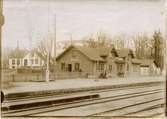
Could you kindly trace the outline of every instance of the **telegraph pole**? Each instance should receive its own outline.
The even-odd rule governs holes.
[[[49,66],[50,62],[49,64],[50,60],[50,58],[49,47],[47,50],[47,62],[46,66],[47,64],[46,69],[46,82],[49,82],[50,80],[49,74],[50,76]],[[50,32],[49,25],[49,5],[50,1],[48,0],[48,36],[49,34],[49,30]]]
[[[56,40],[57,40],[56,35],[56,14],[55,12],[54,19],[54,40],[53,38],[54,42],[53,46],[54,44],[54,50],[53,48],[54,52],[53,58],[55,60],[53,61],[54,63],[54,74],[55,72],[54,76],[55,74],[54,78],[56,79],[56,72],[57,66],[56,68],[57,64],[56,59],[57,55],[56,57],[57,54],[56,53],[57,48],[56,50],[57,43]]]

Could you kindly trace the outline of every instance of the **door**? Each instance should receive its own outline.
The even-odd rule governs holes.
[[[27,66],[28,64],[28,63],[27,59],[24,59],[24,66]]]
[[[124,76],[124,64],[117,64],[117,75],[121,77]]]
[[[68,64],[68,71],[71,72],[72,70],[72,64]]]

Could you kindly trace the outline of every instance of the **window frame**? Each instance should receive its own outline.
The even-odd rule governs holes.
[[[12,59],[12,65],[15,65],[15,59]]]
[[[112,72],[113,68],[111,64],[109,66],[109,72]]]
[[[66,68],[65,65],[66,67],[65,63],[61,63],[61,71],[65,71],[66,69]]]
[[[28,66],[28,59],[24,59],[24,66]],[[25,62],[26,62],[26,63],[25,64]]]
[[[74,65],[74,69],[75,71],[79,71],[80,69],[80,63],[75,63]]]

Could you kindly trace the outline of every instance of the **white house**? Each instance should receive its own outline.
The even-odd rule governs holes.
[[[26,54],[25,57],[23,57],[22,61],[23,59],[23,65],[24,67],[39,68],[43,66],[44,66],[45,62],[44,63],[45,58],[37,51],[36,50],[32,50],[32,51]]]
[[[154,61],[155,60],[149,59],[144,59],[142,60],[141,61],[140,70],[140,74],[144,76],[155,75],[159,74],[158,73],[158,69],[159,69]]]
[[[11,53],[9,57],[9,68],[11,69],[15,69],[19,68],[23,66],[23,60],[22,62],[23,57],[27,54],[27,51],[26,50],[22,50],[18,48],[17,48],[12,52]]]
[[[36,50],[29,51],[29,52],[25,50],[22,50],[18,48],[17,48],[10,54],[9,61],[9,68],[12,69],[17,69],[22,67],[37,68],[42,68],[40,67],[44,66],[45,62],[45,58]]]

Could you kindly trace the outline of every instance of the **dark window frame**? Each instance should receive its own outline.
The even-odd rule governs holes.
[[[65,71],[66,67],[65,68],[65,63],[61,63],[61,71]]]
[[[74,66],[75,71],[79,71],[80,69],[80,63],[75,63]]]
[[[15,65],[15,59],[12,59],[12,65]]]
[[[24,59],[24,66],[28,66],[28,59]]]

